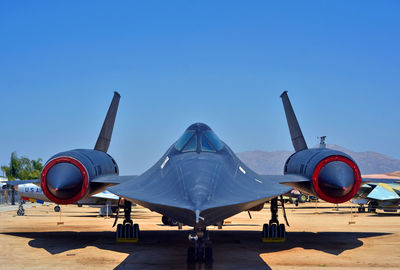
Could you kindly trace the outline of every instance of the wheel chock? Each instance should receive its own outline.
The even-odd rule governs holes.
[[[139,238],[116,238],[116,241],[119,243],[125,243],[127,242],[131,243],[135,243],[139,242]]]
[[[285,242],[285,238],[270,238],[262,237],[262,242],[265,243],[280,243]]]

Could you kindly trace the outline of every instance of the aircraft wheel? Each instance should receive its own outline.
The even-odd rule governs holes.
[[[122,238],[122,230],[123,226],[122,224],[118,224],[117,227],[116,234],[116,238]]]
[[[59,207],[58,205],[54,207],[54,211],[56,212],[60,212],[60,205]]]
[[[138,224],[134,224],[133,227],[133,238],[135,238],[139,239],[140,232],[139,227],[139,225]]]
[[[362,207],[362,212],[364,212],[365,214],[366,210],[365,207]]]
[[[284,224],[280,224],[279,227],[278,232],[279,236],[277,237],[282,238],[285,240],[286,240],[286,231],[285,226]]]
[[[206,247],[205,250],[205,255],[204,253],[205,258],[205,262],[208,263],[213,261],[213,249],[210,247]]]
[[[133,234],[133,229],[130,223],[126,224],[124,227],[124,231],[125,235],[124,238],[128,238],[128,239],[132,238]]]
[[[162,218],[162,223],[165,225],[169,225],[168,221],[168,217],[163,215]]]
[[[204,261],[204,248],[197,248],[197,259],[199,262]]]
[[[168,224],[171,226],[178,226],[178,221],[176,221],[176,220],[172,218],[168,218]]]
[[[278,236],[278,229],[277,224],[271,224],[270,229],[270,237],[273,238],[277,238]]]
[[[194,263],[196,262],[196,258],[195,249],[194,247],[189,247],[187,251],[187,262],[190,263]]]
[[[24,214],[24,210],[22,209],[18,209],[17,212],[18,217],[19,216],[23,216]]]
[[[362,208],[360,207],[358,207],[358,212],[361,213],[362,212]]]
[[[263,238],[268,238],[270,237],[269,224],[264,224],[263,227]]]

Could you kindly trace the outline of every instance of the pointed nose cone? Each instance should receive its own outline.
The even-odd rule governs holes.
[[[83,184],[84,178],[80,170],[75,165],[65,162],[55,164],[55,165],[50,168],[46,176],[46,182],[48,189],[52,195],[60,199],[65,200],[69,199],[78,194],[81,189]]]
[[[327,164],[322,168],[318,176],[318,184],[323,193],[330,197],[335,198],[341,198],[347,195],[352,189],[354,185],[355,181],[355,177],[353,169],[345,163],[340,161],[335,161]]]

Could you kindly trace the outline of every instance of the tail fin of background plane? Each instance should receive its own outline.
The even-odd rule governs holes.
[[[100,151],[107,152],[109,147],[112,135],[114,125],[117,112],[120,98],[120,94],[118,92],[114,92],[114,95],[105,119],[101,130],[96,143],[94,150],[98,150]]]
[[[308,149],[306,142],[303,135],[295,114],[286,91],[284,91],[281,95],[282,100],[285,112],[288,125],[290,133],[293,146],[296,152],[306,149]]]

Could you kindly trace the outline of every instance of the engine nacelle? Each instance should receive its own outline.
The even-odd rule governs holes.
[[[104,152],[95,150],[79,149],[59,153],[49,159],[43,169],[41,175],[41,186],[44,193],[50,200],[58,204],[69,204],[74,203],[87,196],[101,191],[108,186],[97,183],[91,183],[91,180],[101,175],[118,175],[119,171],[117,164],[111,156]]]
[[[342,152],[326,148],[316,148],[312,149],[306,149],[295,153],[289,157],[285,164],[284,174],[299,174],[304,176],[312,181],[293,183],[292,186],[301,191],[308,194],[317,196],[325,201],[333,203],[342,203],[347,201],[354,197],[360,187],[361,181],[361,175],[358,167],[353,159],[348,155]]]

